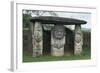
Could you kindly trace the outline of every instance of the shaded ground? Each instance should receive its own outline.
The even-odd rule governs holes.
[[[59,57],[58,57],[46,55],[38,57],[32,57],[32,54],[26,51],[23,52],[23,62],[36,62],[49,61],[60,61],[67,60],[65,61],[70,60],[82,60],[91,59],[91,53],[89,48],[85,48],[84,50],[83,48],[83,51],[82,55],[78,56],[73,55],[69,56],[65,56],[67,55]]]

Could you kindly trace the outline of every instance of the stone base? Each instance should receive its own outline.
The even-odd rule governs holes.
[[[81,55],[82,51],[82,47],[80,46],[76,46],[75,49],[74,54],[77,55]]]
[[[64,54],[64,48],[59,48],[61,49],[55,48],[54,47],[51,51],[51,55],[54,56],[63,56]]]
[[[33,57],[41,56],[42,54],[42,50],[33,50]]]

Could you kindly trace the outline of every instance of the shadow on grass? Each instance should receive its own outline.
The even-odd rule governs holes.
[[[23,62],[37,62],[50,61],[63,61],[67,60],[65,61],[70,60],[82,60],[91,59],[91,50],[88,48],[84,48],[83,51],[82,55],[79,55],[75,56],[77,55],[65,56],[67,55],[59,57],[46,55],[38,57],[32,57],[32,54],[26,51],[23,52]]]

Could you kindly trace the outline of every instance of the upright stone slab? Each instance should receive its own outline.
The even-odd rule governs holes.
[[[64,51],[65,39],[65,29],[63,25],[55,25],[51,32],[51,55],[54,56],[63,56],[64,55]]]
[[[40,22],[35,22],[34,29],[34,31],[32,28],[32,37],[33,51],[33,57],[34,57],[42,55],[43,51],[42,53],[43,49],[43,38],[42,34],[43,36],[42,26]],[[32,27],[33,29],[33,26]]]
[[[75,35],[74,48],[74,54],[77,55],[81,55],[82,51],[83,40],[81,28],[81,25],[75,25]]]

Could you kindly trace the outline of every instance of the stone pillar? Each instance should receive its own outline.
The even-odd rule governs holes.
[[[64,55],[64,51],[65,39],[65,27],[62,25],[55,25],[53,29],[51,31],[51,55],[54,56],[63,56]]]
[[[43,42],[42,38],[43,40],[43,35],[42,26],[40,22],[35,22],[34,26],[34,30],[33,31],[33,26],[31,27],[32,29],[32,37],[33,51],[33,57],[40,56],[41,56],[43,52],[42,53],[43,49]]]
[[[74,48],[74,54],[77,55],[81,55],[82,51],[83,39],[83,37],[81,29],[81,25],[75,25],[75,35]]]

